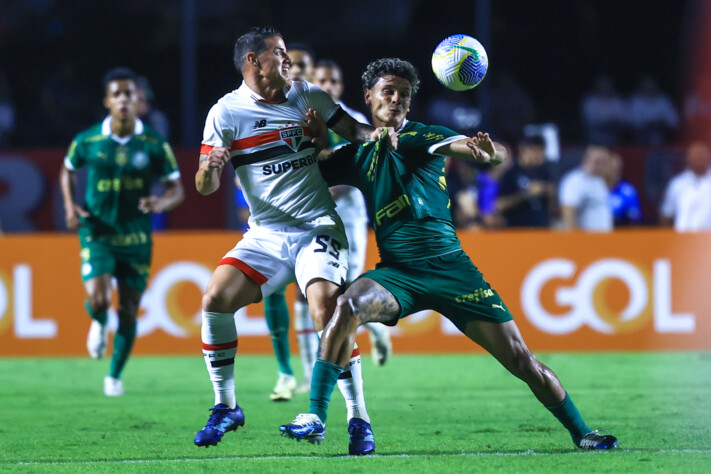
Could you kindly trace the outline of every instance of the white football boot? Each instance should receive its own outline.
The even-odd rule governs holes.
[[[280,372],[278,379],[272,393],[270,395],[271,401],[287,401],[291,399],[294,391],[297,386],[297,382],[295,376],[286,374]]]
[[[125,393],[121,379],[117,379],[107,375],[104,379],[104,394],[110,397],[123,396]]]

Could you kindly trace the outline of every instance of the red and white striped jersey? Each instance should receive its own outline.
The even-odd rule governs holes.
[[[266,101],[243,82],[239,88],[223,96],[211,109],[206,119],[201,150],[201,154],[208,154],[212,148],[218,146],[230,149],[231,162],[242,188],[251,213],[250,226],[286,227],[327,215],[335,215],[335,204],[320,173],[316,157],[316,151],[311,141],[312,134],[306,119],[306,113],[309,108],[316,110],[329,125],[338,120],[342,110],[327,94],[316,86],[304,81],[293,81],[290,88],[285,89],[286,101],[279,103]]]

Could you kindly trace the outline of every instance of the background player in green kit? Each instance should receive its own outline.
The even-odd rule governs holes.
[[[110,371],[104,380],[104,393],[108,396],[124,395],[124,389],[120,377],[131,350],[136,335],[136,318],[141,296],[146,287],[151,259],[151,214],[172,209],[182,202],[184,194],[175,157],[170,146],[158,133],[147,127],[137,117],[137,91],[133,71],[123,68],[109,70],[104,79],[104,104],[110,115],[101,122],[78,134],[71,144],[60,173],[60,182],[64,201],[66,225],[71,230],[78,229],[81,248],[81,272],[88,298],[85,307],[92,319],[87,344],[90,355],[97,359],[103,357],[107,344],[107,312],[110,304],[111,276],[115,277],[118,284],[118,310],[119,322],[114,341]],[[87,189],[83,208],[75,200],[76,169],[87,167]],[[157,179],[164,182],[166,190],[162,196],[150,196],[151,186]]]
[[[363,77],[366,104],[370,107],[373,125],[377,127],[392,127],[399,132],[398,150],[391,150],[380,141],[341,148],[320,164],[322,173],[329,185],[346,184],[358,187],[364,193],[372,218],[381,260],[377,268],[362,275],[339,297],[335,313],[323,332],[320,356],[315,365],[312,381],[310,413],[299,415],[292,423],[279,427],[283,436],[319,443],[324,437],[328,404],[334,386],[350,353],[358,327],[371,320],[393,325],[401,318],[424,309],[438,311],[453,322],[465,335],[485,349],[515,376],[526,382],[538,400],[568,429],[576,446],[585,449],[610,449],[617,446],[617,438],[589,429],[554,372],[537,360],[527,347],[508,309],[461,248],[452,220],[444,167],[445,156],[497,164],[505,157],[502,148],[481,132],[470,139],[441,126],[429,126],[405,119],[419,84],[417,72],[409,62],[390,58],[370,63]],[[325,134],[325,125],[315,116],[313,130]]]

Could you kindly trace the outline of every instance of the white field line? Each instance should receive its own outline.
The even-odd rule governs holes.
[[[535,456],[547,456],[580,454],[598,454],[607,453],[604,455],[627,454],[711,454],[711,450],[691,449],[648,450],[616,449],[609,452],[601,451],[542,452],[531,450],[516,452],[471,452],[427,454],[377,454],[366,456],[345,456],[340,457],[326,456],[300,456],[296,455],[274,456],[241,456],[206,458],[145,459],[106,460],[86,461],[35,461],[1,462],[0,465],[16,465],[21,466],[44,465],[86,465],[109,464],[136,464],[201,462],[263,460],[310,460],[333,459],[353,460],[358,462],[372,458],[384,458],[388,459],[403,458],[460,457]]]

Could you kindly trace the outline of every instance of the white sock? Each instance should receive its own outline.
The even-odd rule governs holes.
[[[370,419],[366,410],[363,385],[362,368],[360,352],[356,342],[350,359],[339,378],[337,384],[346,402],[347,414],[347,422],[352,418],[360,418],[369,423]]]
[[[389,331],[389,328],[385,325],[381,323],[375,322],[370,322],[365,324],[366,329],[372,334],[372,336],[379,339],[384,337],[385,332]]]
[[[309,312],[309,308],[307,303],[297,300],[294,304],[294,325],[299,345],[300,352],[304,373],[304,379],[310,381],[317,356],[319,340],[315,330],[314,325]]]
[[[234,360],[237,349],[237,335],[234,314],[230,313],[203,312],[201,332],[202,348],[207,368],[215,394],[215,404],[224,404],[235,409],[236,403],[234,376]]]

